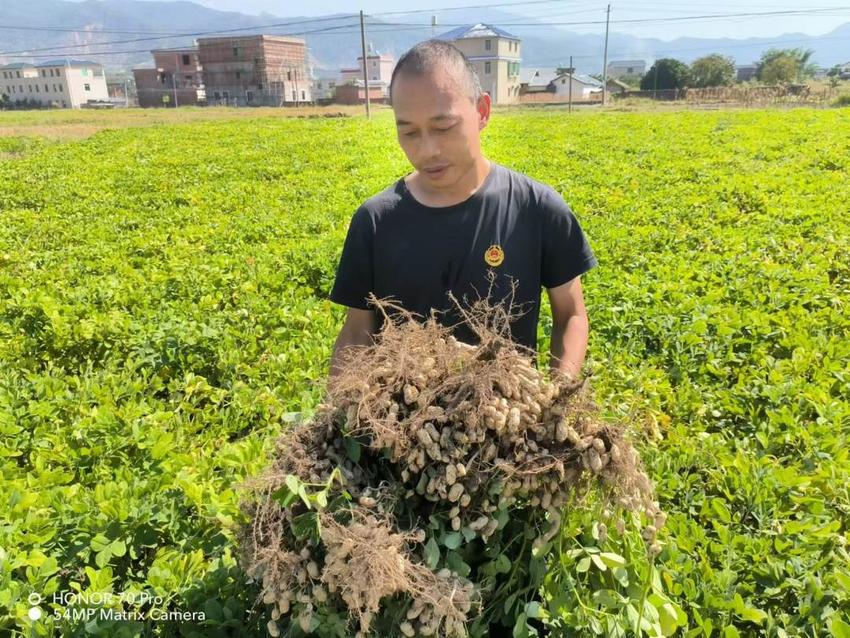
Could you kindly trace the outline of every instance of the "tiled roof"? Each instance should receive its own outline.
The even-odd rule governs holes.
[[[519,40],[518,37],[504,30],[494,26],[482,23],[478,23],[474,25],[467,25],[455,28],[438,37],[442,40],[454,40],[468,38],[491,37],[500,37]]]

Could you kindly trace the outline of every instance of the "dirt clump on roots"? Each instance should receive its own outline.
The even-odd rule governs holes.
[[[389,301],[371,300],[384,316],[384,326],[373,345],[350,349],[338,374],[312,418],[287,430],[277,442],[271,468],[243,486],[251,496],[242,505],[251,522],[239,532],[240,561],[248,575],[262,582],[264,602],[273,606],[268,630],[275,637],[287,623],[297,623],[304,632],[312,631],[330,614],[344,615],[357,626],[358,635],[467,636],[467,624],[492,603],[494,592],[472,568],[463,575],[444,560],[477,544],[487,547],[521,511],[523,524],[532,530],[534,551],[549,551],[560,530],[566,507],[580,507],[591,488],[609,512],[623,510],[644,515],[651,522],[642,530],[651,553],[657,553],[656,532],[665,522],[638,454],[625,435],[625,427],[604,422],[590,390],[589,379],[546,374],[536,369],[530,352],[510,340],[510,312],[481,300],[463,310],[464,320],[477,337],[477,345],[463,344],[433,317],[421,321]]]

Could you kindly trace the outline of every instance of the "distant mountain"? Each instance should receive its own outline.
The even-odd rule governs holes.
[[[352,64],[360,53],[358,18],[339,14],[319,18],[260,16],[214,10],[189,1],[91,0],[72,2],[61,0],[4,0],[0,44],[0,62],[27,61],[26,55],[89,57],[102,62],[113,72],[151,64],[150,49],[191,44],[193,35],[165,37],[170,34],[191,34],[231,29],[234,34],[251,33],[286,34],[301,30],[307,40],[313,65],[332,73]],[[369,19],[367,39],[377,50],[398,56],[419,40],[443,33],[457,25],[487,22],[501,27],[523,39],[523,67],[566,65],[571,54],[578,69],[584,72],[599,72],[602,66],[603,34],[574,34],[517,13],[490,9],[436,12],[440,27],[423,26],[430,23],[430,14],[397,15],[384,21]],[[825,35],[787,34],[773,38],[727,39],[679,38],[670,42],[611,33],[608,60],[675,57],[687,62],[707,53],[720,53],[732,56],[739,64],[757,60],[764,50],[773,46],[813,48],[813,61],[825,67],[850,61],[850,22]],[[280,23],[288,25],[274,28],[267,25]]]

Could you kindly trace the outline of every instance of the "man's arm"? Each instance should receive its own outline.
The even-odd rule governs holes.
[[[378,330],[376,314],[371,310],[365,310],[349,307],[347,313],[346,319],[337,337],[334,347],[330,365],[329,379],[335,378],[339,373],[342,356],[346,348],[360,345],[367,346],[373,344],[373,336]]]
[[[550,368],[554,371],[565,373],[576,379],[581,370],[585,359],[588,341],[589,323],[584,302],[580,278],[578,276],[557,287],[547,289],[552,313],[553,323],[550,348]]]

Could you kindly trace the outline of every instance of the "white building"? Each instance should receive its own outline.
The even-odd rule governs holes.
[[[525,68],[520,70],[520,94],[551,92],[551,83],[558,75],[557,68]]]
[[[482,23],[478,23],[474,25],[462,26],[441,35],[440,39],[450,41],[465,54],[475,69],[480,81],[482,90],[490,95],[493,104],[515,103],[519,101],[520,85],[521,41],[518,37],[500,28]]]
[[[6,95],[12,103],[21,100],[34,100],[41,105],[62,108],[79,108],[90,100],[108,100],[109,96],[104,70],[101,64],[84,60],[58,59],[35,64],[25,63],[16,63],[0,66],[0,95]]]
[[[380,86],[384,96],[388,96],[388,89],[395,64],[394,56],[373,51],[371,45],[366,57],[367,63],[368,78],[370,86]],[[353,82],[362,84],[364,73],[364,67],[363,56],[358,56],[356,67],[340,69],[339,84],[347,84]]]
[[[613,61],[609,63],[607,77],[615,79],[624,76],[643,75],[646,71],[646,62],[642,60],[624,60],[620,61]]]
[[[568,96],[570,93],[570,78],[572,81],[572,95],[574,99],[588,99],[594,93],[601,93],[603,88],[602,82],[586,74],[561,74],[552,80],[552,86],[556,95],[563,96]]]
[[[323,76],[312,79],[312,95],[314,100],[329,100],[334,98],[336,90],[336,87],[339,81],[336,77]]]

